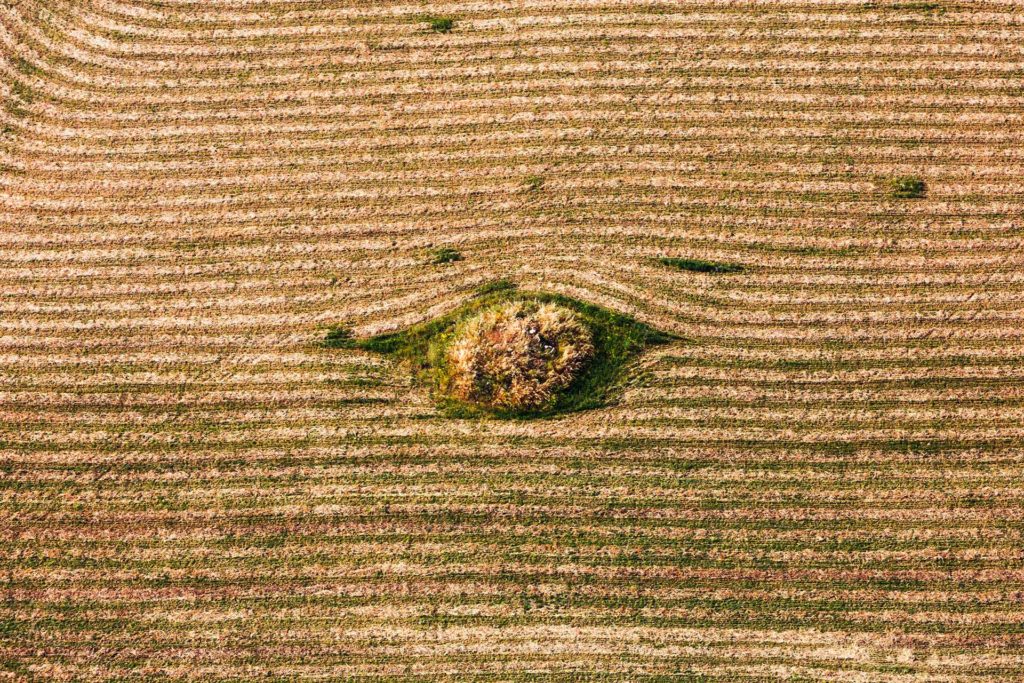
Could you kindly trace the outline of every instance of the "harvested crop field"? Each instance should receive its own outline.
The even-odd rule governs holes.
[[[805,681],[1021,681],[1024,658],[1024,6],[1020,0],[912,2],[845,0],[535,0],[423,3],[359,0],[6,0],[0,12],[0,680]],[[400,361],[352,343],[441,318],[498,281],[612,311],[672,338],[639,353],[601,406],[531,419],[451,415]]]

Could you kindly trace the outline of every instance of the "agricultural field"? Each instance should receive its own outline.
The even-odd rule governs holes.
[[[689,681],[1010,682],[1024,678],[1024,6],[1022,0],[480,0],[448,3],[375,0],[2,0],[0,20],[0,681]],[[465,372],[444,377],[459,395],[507,412],[450,410],[424,378],[446,363],[499,363],[479,341],[536,332],[529,314],[574,342],[542,393],[482,391]],[[606,355],[617,363],[591,384],[603,393],[545,402]],[[463,345],[441,357],[429,344],[452,337]],[[479,310],[477,322],[455,322],[455,312]],[[524,395],[530,415],[505,410]]]

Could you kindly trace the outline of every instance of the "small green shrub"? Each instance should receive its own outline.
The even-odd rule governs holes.
[[[714,262],[697,259],[689,259],[669,257],[663,257],[658,260],[662,265],[692,272],[711,273],[731,273],[743,271],[743,266],[736,264],[730,264]]]
[[[450,33],[455,25],[455,19],[448,17],[439,17],[429,16],[424,18],[433,32],[438,33]]]
[[[890,194],[893,198],[904,199],[910,199],[921,198],[925,195],[926,187],[925,182],[921,179],[915,176],[902,176],[892,179],[889,183],[889,190]]]
[[[460,261],[464,258],[459,251],[449,247],[444,247],[433,250],[431,253],[431,263],[437,265]]]

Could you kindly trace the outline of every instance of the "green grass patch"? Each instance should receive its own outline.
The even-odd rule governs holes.
[[[900,176],[890,180],[888,184],[888,190],[891,197],[901,199],[914,199],[924,197],[926,190],[925,182],[921,178],[914,176]]]
[[[874,11],[894,11],[917,12],[929,14],[943,14],[946,10],[944,3],[932,1],[920,1],[898,2],[873,2],[867,3],[863,8]]]
[[[28,116],[29,112],[19,101],[12,101],[5,104],[5,110],[14,117],[19,118],[24,118]],[[6,133],[14,131],[9,127],[5,127],[4,132]]]
[[[476,417],[488,415],[506,419],[528,419],[605,406],[622,386],[639,355],[647,348],[677,340],[676,336],[659,331],[630,317],[602,307],[557,294],[522,291],[505,279],[481,287],[471,299],[446,315],[413,326],[403,331],[359,339],[347,327],[337,327],[329,331],[323,343],[330,348],[355,348],[384,354],[407,366],[417,381],[431,388],[444,413],[450,417]],[[569,386],[550,406],[538,411],[491,411],[454,400],[440,389],[448,384],[447,349],[459,324],[482,310],[510,301],[531,301],[557,304],[572,310],[589,329],[593,338],[594,352],[586,366]]]
[[[942,13],[946,10],[942,3],[938,2],[896,2],[889,7],[894,10],[907,11],[915,11],[931,13]]]
[[[489,282],[481,286],[475,291],[474,295],[479,297],[496,293],[513,291],[517,289],[517,285],[509,279],[501,279]]]
[[[545,181],[543,177],[535,175],[525,177],[524,184],[524,191],[529,192],[535,192],[539,190],[543,187]]]
[[[30,76],[32,76],[40,73],[41,71],[38,67],[22,57],[17,57],[14,61],[14,65],[17,70],[23,74]]]
[[[708,261],[697,259],[692,259],[668,257],[662,257],[658,259],[662,265],[686,271],[705,273],[731,273],[740,272],[744,270],[743,266],[736,264],[731,264]]]
[[[20,82],[14,81],[11,86],[11,90],[13,95],[24,103],[29,104],[33,102],[35,98],[31,87]]]
[[[449,247],[443,247],[432,250],[431,254],[431,259],[430,263],[435,265],[446,264],[463,260],[463,257],[459,251]]]
[[[334,327],[329,331],[325,340],[325,344],[331,348],[353,348],[356,341],[352,329],[345,327]]]
[[[455,19],[451,17],[426,16],[421,19],[427,23],[431,31],[438,33],[450,33],[455,26]]]

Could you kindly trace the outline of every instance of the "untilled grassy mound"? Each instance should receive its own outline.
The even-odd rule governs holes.
[[[359,349],[387,354],[409,370],[417,383],[430,389],[444,416],[464,418],[488,415],[500,418],[533,418],[606,406],[630,375],[633,363],[645,349],[680,339],[614,311],[558,294],[519,291],[512,282],[500,280],[482,286],[466,302],[443,316],[413,325],[407,329],[366,338],[356,337],[346,325],[330,329],[324,345],[338,349]]]
[[[560,392],[569,386],[594,354],[592,333],[573,311],[557,304],[526,301],[512,301],[486,309],[466,321],[457,329],[447,352],[448,381],[447,390],[454,399],[486,408],[506,410],[537,410],[552,404]]]

